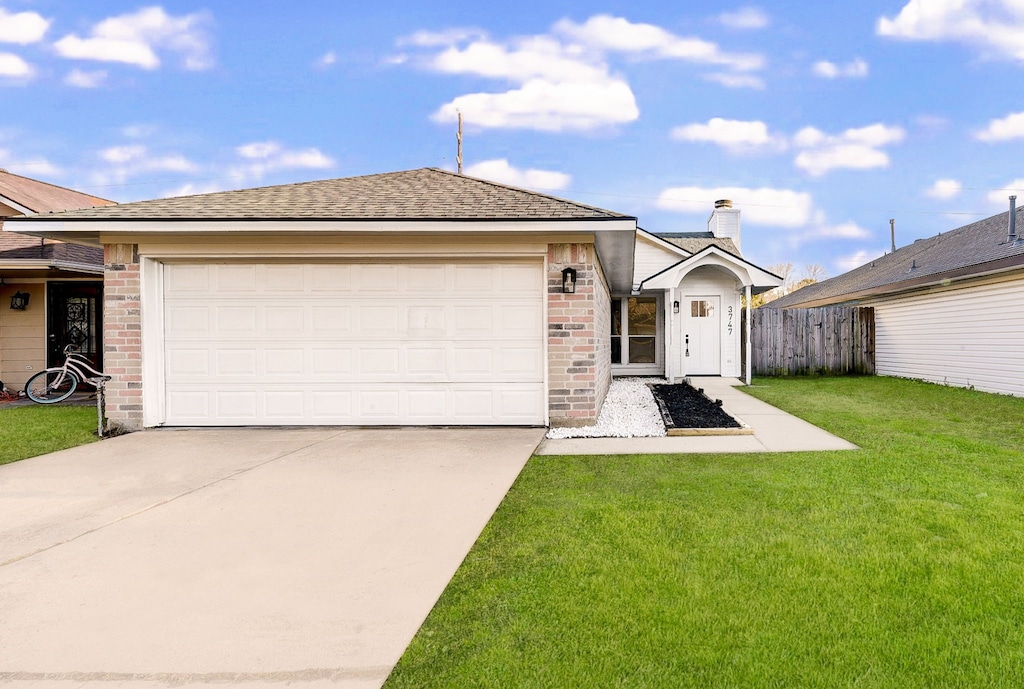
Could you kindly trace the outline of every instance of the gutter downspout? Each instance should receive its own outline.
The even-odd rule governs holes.
[[[747,311],[745,323],[746,338],[745,345],[745,382],[747,386],[751,386],[751,378],[752,364],[751,359],[752,353],[751,332],[752,310],[751,297],[751,284],[745,285],[745,294],[747,307]]]

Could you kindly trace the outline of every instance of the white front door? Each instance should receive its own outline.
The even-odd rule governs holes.
[[[721,335],[720,296],[688,296],[685,302],[687,307],[683,321],[684,337],[684,373],[688,375],[721,375]]]

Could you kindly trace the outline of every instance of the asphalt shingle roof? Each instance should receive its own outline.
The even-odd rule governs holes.
[[[185,220],[251,219],[376,219],[537,219],[632,218],[618,213],[530,191],[432,168],[414,170],[144,201],[46,215],[46,219],[83,220],[180,219]]]
[[[710,232],[694,232],[692,233],[657,233],[658,237],[685,250],[694,255],[711,244],[740,257],[741,253],[732,238],[722,238],[716,237]]]
[[[964,273],[983,272],[995,261],[1006,259],[1024,264],[1024,239],[1018,239],[1014,242],[1007,242],[1009,211],[985,219],[930,238],[921,239],[841,275],[803,288],[765,305],[770,308],[798,307],[809,302],[838,303],[846,300],[849,296],[872,290],[881,292],[898,290],[924,278],[955,271]],[[1017,237],[1024,231],[1024,206],[1016,209]]]
[[[15,260],[45,260],[59,262],[90,264],[99,266],[103,264],[103,248],[73,244],[53,240],[44,240],[40,238],[2,230],[4,221],[0,220],[0,263]]]

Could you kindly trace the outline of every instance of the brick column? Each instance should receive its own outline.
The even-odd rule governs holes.
[[[105,245],[104,310],[104,372],[113,377],[107,384],[106,410],[110,428],[114,431],[133,431],[142,429],[141,289],[139,260],[136,245],[122,244]]]
[[[579,426],[592,424],[596,421],[611,379],[610,346],[610,293],[592,244],[551,244],[548,251],[547,264],[548,288],[548,356],[550,425],[555,426]],[[576,292],[572,294],[562,293],[562,270],[567,266],[577,270]]]

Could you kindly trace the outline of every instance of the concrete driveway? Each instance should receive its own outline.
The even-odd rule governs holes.
[[[28,687],[206,686],[210,685],[380,687],[543,435],[544,429],[235,429],[231,430],[169,430],[138,433],[0,467],[0,683]]]

